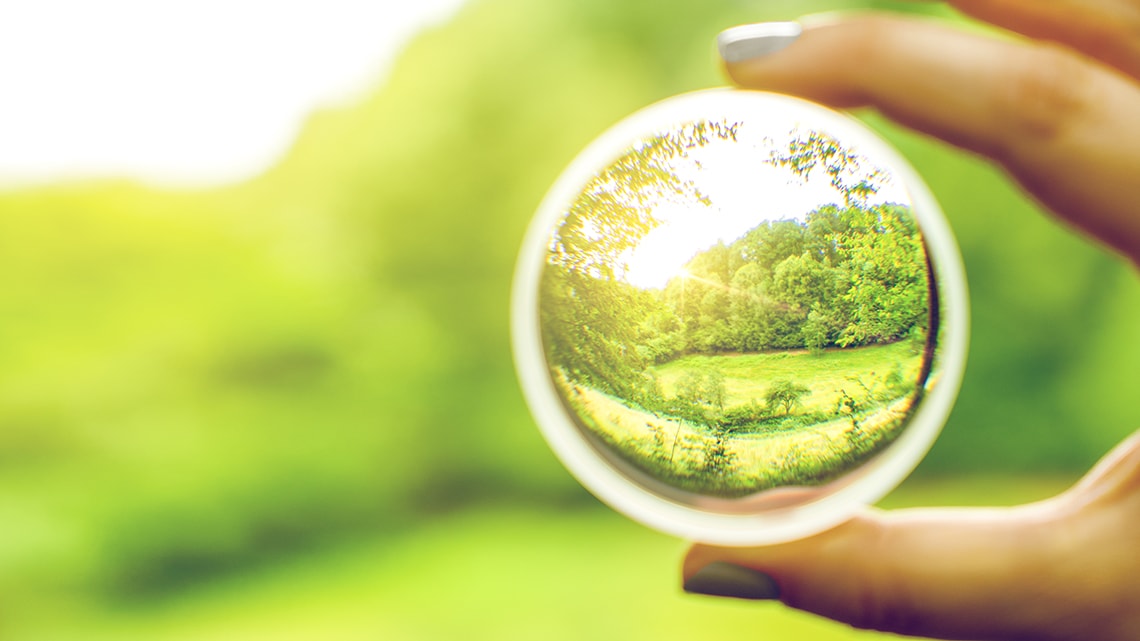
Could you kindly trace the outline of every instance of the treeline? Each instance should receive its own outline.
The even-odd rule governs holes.
[[[639,356],[652,363],[663,363],[686,353],[754,352],[778,349],[849,347],[890,342],[925,333],[929,301],[925,249],[910,209],[893,204],[868,208],[827,206],[807,215],[803,221],[785,220],[762,224],[729,245],[719,244],[693,257],[682,274],[672,279],[663,291],[646,291],[644,307],[648,312],[635,340]]]
[[[552,258],[544,271],[541,310],[544,340],[550,361],[571,380],[632,399],[651,396],[655,383],[646,368],[691,353],[742,352],[805,348],[815,350],[893,342],[905,338],[923,342],[928,322],[929,291],[925,248],[910,209],[899,205],[859,206],[824,206],[800,220],[784,220],[761,224],[730,244],[719,244],[695,256],[663,290],[640,289],[616,277],[605,277]]]

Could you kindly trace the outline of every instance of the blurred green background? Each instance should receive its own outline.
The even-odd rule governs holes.
[[[571,479],[542,442],[517,389],[509,351],[508,306],[513,263],[525,226],[546,189],[575,153],[609,125],[653,100],[722,83],[713,57],[712,36],[732,24],[863,5],[950,15],[936,6],[889,3],[711,0],[664,5],[655,0],[472,0],[454,20],[415,39],[383,86],[358,107],[315,115],[284,161],[247,184],[204,192],[158,191],[127,183],[78,184],[0,194],[0,630],[0,639],[385,639],[536,639],[862,638],[872,636],[768,605],[724,603],[681,595],[677,570],[684,543],[647,530],[600,506]],[[971,280],[973,332],[967,376],[953,416],[928,459],[885,505],[1012,503],[1044,497],[1064,487],[1138,424],[1133,382],[1140,379],[1140,344],[1134,339],[1140,287],[1127,266],[1049,220],[990,165],[866,114],[860,116],[894,142],[929,181],[958,236]]]

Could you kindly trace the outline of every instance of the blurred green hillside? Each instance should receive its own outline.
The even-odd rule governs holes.
[[[594,581],[673,594],[678,545],[599,509],[550,454],[529,417],[513,376],[507,321],[513,263],[527,222],[547,187],[575,154],[603,129],[647,103],[684,91],[721,84],[710,41],[726,25],[852,6],[916,7],[892,3],[715,0],[669,5],[643,0],[474,0],[452,23],[419,36],[377,93],[353,109],[317,114],[281,165],[250,183],[207,192],[159,191],[128,183],[79,184],[0,194],[0,614],[0,639],[313,638],[322,628],[333,638],[430,639],[461,637],[463,615],[495,638],[551,638],[540,619],[515,621],[496,599],[547,598],[534,611],[589,613]],[[918,475],[910,503],[1034,498],[1054,484],[1003,493],[986,482],[966,481],[959,493],[922,490],[942,478],[1074,477],[1139,423],[1132,382],[1140,379],[1140,284],[1125,264],[1049,221],[998,172],[981,162],[864,113],[926,176],[959,238],[972,287],[973,334],[968,372],[956,411]],[[605,613],[615,636],[690,639],[705,617],[728,617],[714,628],[727,633],[747,617],[700,604],[643,627],[636,608],[653,608],[659,592],[647,591],[626,611]],[[309,604],[308,624],[293,628],[286,613],[298,603]],[[788,619],[788,630],[824,630],[847,634],[803,619]],[[405,613],[374,629],[387,602]],[[451,606],[471,595],[461,585],[487,591],[457,612]],[[599,636],[579,621],[564,638]],[[500,565],[467,564],[484,551]],[[249,631],[244,616],[275,623]],[[401,597],[400,581],[421,586]]]

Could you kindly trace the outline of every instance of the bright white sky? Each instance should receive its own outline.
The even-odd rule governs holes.
[[[18,0],[0,3],[0,189],[88,177],[128,177],[162,185],[202,186],[243,180],[268,168],[288,149],[308,115],[316,108],[352,102],[380,83],[399,49],[422,28],[452,16],[463,0],[65,0]]]
[[[763,132],[751,129],[745,124],[739,128],[737,142],[717,141],[692,153],[691,157],[700,163],[699,169],[688,161],[677,166],[677,176],[691,180],[712,203],[709,207],[698,205],[665,205],[655,210],[655,216],[663,222],[647,234],[628,258],[628,270],[624,278],[632,284],[644,288],[663,288],[694,255],[720,242],[730,243],[764,222],[785,219],[798,219],[826,204],[842,204],[843,198],[821,171],[813,172],[809,181],[803,183],[788,170],[763,162],[769,158],[770,143],[764,143]],[[888,177],[878,192],[867,201],[870,205],[886,203],[911,204],[909,194],[901,184]]]

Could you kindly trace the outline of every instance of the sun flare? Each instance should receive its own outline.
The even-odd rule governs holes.
[[[647,241],[632,252],[626,264],[625,280],[635,286],[647,289],[663,289],[673,277],[686,275],[685,265],[691,257],[677,251],[677,247],[666,243],[653,243]]]

